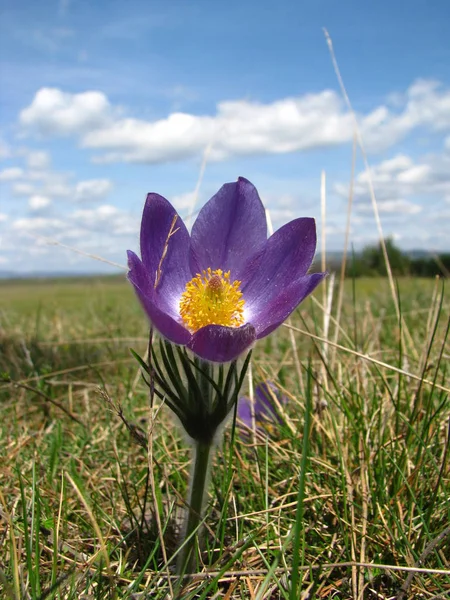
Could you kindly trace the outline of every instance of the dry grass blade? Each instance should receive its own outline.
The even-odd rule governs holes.
[[[389,370],[406,376],[420,382],[434,387],[445,392],[450,393],[450,387],[446,387],[439,384],[434,381],[429,380],[410,372],[387,363],[365,354],[333,342],[310,332],[285,323],[284,327],[290,328],[299,333],[319,342],[328,344],[346,353],[351,354],[371,363],[385,368]]]
[[[398,320],[401,319],[400,305],[394,280],[387,250],[376,198],[371,171],[355,111],[352,106],[343,81],[334,51],[332,41],[328,32],[324,27],[324,33],[329,49],[334,69],[344,98],[354,122],[355,132],[356,136],[362,155],[366,170],[370,196],[379,238],[379,242],[382,250],[391,291],[391,295],[394,303]],[[411,335],[406,327],[405,327],[410,349],[414,355],[416,351]]]
[[[112,575],[109,553],[103,535],[90,505],[82,491],[78,485],[70,475],[67,472],[65,475],[69,482],[72,486],[85,509],[95,532],[100,546],[99,551],[92,556],[89,560],[89,564],[96,561],[98,553],[103,557],[108,573]]]

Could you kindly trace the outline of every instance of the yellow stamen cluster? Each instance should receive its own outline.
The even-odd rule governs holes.
[[[180,314],[185,325],[193,332],[207,325],[212,324],[234,327],[240,327],[244,322],[244,305],[245,301],[241,299],[242,293],[239,289],[241,282],[237,280],[230,284],[230,271],[224,273],[221,269],[213,270],[208,268],[188,282],[180,300]]]

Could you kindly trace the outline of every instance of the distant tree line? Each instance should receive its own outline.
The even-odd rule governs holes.
[[[450,277],[450,253],[430,254],[417,255],[404,253],[396,246],[392,238],[385,239],[385,244],[390,265],[393,275],[397,277],[402,276],[435,277],[435,276]],[[350,252],[347,257],[346,272],[347,277],[387,276],[386,266],[381,243],[376,245],[365,247],[361,253],[352,255]]]

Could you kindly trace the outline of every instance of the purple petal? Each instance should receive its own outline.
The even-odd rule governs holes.
[[[237,418],[248,427],[251,428],[252,426],[252,420],[251,401],[249,397],[245,396],[241,396],[238,401],[237,410]]]
[[[232,279],[240,279],[250,259],[262,251],[267,240],[267,228],[265,211],[256,189],[250,182],[243,178],[239,178],[237,182],[225,184],[209,201],[201,210],[193,226],[191,236],[191,250],[190,263],[192,272],[199,272],[208,268],[214,269],[230,270]]]
[[[254,343],[256,337],[254,327],[249,323],[238,328],[234,328],[217,325],[208,325],[200,329],[194,333],[191,340],[187,345],[196,355],[205,360],[213,362],[228,362],[234,360]]]
[[[280,390],[272,382],[268,380],[257,385],[255,391],[253,407],[253,412],[256,425],[258,429],[262,429],[261,425],[268,422],[277,423],[281,424],[283,420],[277,411],[277,406],[274,397],[274,395],[280,404],[285,404],[287,401],[287,397],[281,394]],[[237,409],[237,415],[240,421],[250,428],[252,427],[252,403],[249,397],[243,396],[239,398]]]
[[[259,311],[253,315],[251,321],[255,328],[258,339],[266,336],[281,325],[305,298],[312,293],[319,283],[326,277],[327,273],[314,273],[316,274],[306,275],[291,284],[276,295],[271,297],[270,289],[266,295],[266,304],[259,304]]]
[[[147,196],[142,218],[140,240],[142,260],[146,270],[150,277],[152,287],[157,280],[156,288],[158,293],[156,303],[163,312],[168,312],[174,319],[179,312],[179,299],[185,288],[186,283],[192,278],[188,260],[189,234],[184,223],[170,203],[160,195],[152,193]]]
[[[312,262],[316,246],[316,232],[314,219],[308,218],[301,218],[292,221],[281,228],[272,235],[267,242],[259,267],[252,279],[243,288],[243,296],[245,300],[245,313],[246,321],[254,323],[259,321],[258,334],[261,330],[261,320],[258,316],[265,313],[268,305],[276,302],[277,298],[284,299],[286,289],[291,287],[306,274]],[[286,317],[290,314],[305,296],[301,293],[308,280],[304,280],[296,294],[297,298],[293,298],[294,302],[290,301],[286,307]]]
[[[249,306],[257,303],[261,295],[268,287],[280,290],[297,278],[306,274],[311,265],[316,250],[316,232],[314,218],[299,218],[288,223],[275,232],[266,243],[260,267],[252,279],[242,288],[246,302]]]
[[[275,397],[281,405],[287,402],[287,398],[281,394],[280,390],[270,381],[265,381],[256,386],[255,395],[255,417],[258,420],[266,419],[282,423],[283,420],[278,413],[276,403],[273,397]]]
[[[152,279],[140,259],[132,252],[128,250],[128,261],[129,271],[127,277],[134,287],[137,295],[147,315],[154,326],[162,335],[170,341],[177,344],[186,345],[191,338],[191,334],[172,317],[163,311],[155,302],[156,293],[153,286]]]

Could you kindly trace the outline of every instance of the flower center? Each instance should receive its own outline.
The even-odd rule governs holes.
[[[193,332],[207,325],[212,324],[234,327],[240,327],[244,322],[243,308],[245,302],[242,298],[242,293],[239,288],[241,282],[237,280],[230,284],[230,271],[224,273],[221,269],[213,270],[208,268],[188,282],[180,300],[180,314],[185,325]]]

